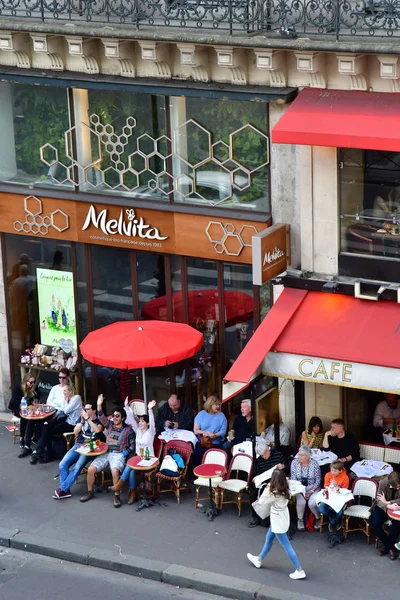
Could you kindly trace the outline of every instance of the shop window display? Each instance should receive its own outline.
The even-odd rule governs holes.
[[[341,197],[341,251],[366,255],[395,258],[400,258],[400,153],[354,149],[341,149],[340,175]]]

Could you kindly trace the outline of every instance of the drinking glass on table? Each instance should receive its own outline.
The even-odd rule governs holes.
[[[143,458],[144,456],[144,449],[142,446],[140,449],[140,457]]]

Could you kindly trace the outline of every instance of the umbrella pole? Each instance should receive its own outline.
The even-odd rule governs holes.
[[[146,369],[142,368],[142,373],[143,391],[143,396],[146,414],[147,414],[148,410],[147,409],[147,398],[146,383],[145,370]]]

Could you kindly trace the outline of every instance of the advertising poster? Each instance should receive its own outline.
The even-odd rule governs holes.
[[[50,269],[37,268],[37,282],[41,343],[47,346],[61,346],[65,351],[69,352],[77,348],[76,325],[73,273]]]

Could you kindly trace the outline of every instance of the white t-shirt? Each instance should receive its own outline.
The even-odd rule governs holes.
[[[134,417],[132,409],[128,406],[126,410],[127,416],[126,423],[130,424],[135,432],[136,438],[136,454],[139,455],[141,447],[145,450],[146,446],[149,450],[150,456],[154,456],[154,447],[153,443],[156,432],[155,425],[153,410],[148,410],[149,418],[149,426],[147,430],[143,432],[140,428]]]
[[[64,392],[64,388],[60,384],[56,384],[58,385],[53,386],[46,401],[48,405],[54,406],[58,410],[63,410],[65,402]]]

